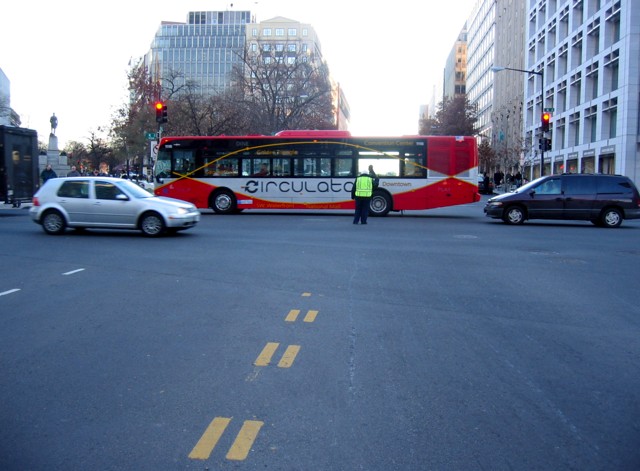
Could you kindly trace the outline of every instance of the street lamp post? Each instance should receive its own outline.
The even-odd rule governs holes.
[[[495,74],[504,70],[508,70],[530,74],[539,75],[541,78],[541,98],[542,112],[544,113],[545,109],[544,82],[544,74],[543,70],[539,71],[512,68],[500,66],[494,66],[490,68]],[[544,157],[546,144],[544,142],[545,138],[543,130],[542,133],[541,138],[543,141],[541,148],[540,177],[544,176]]]

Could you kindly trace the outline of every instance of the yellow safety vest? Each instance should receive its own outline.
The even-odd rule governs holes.
[[[366,175],[360,175],[356,180],[356,184],[355,197],[371,197],[373,190],[373,180],[370,176]]]

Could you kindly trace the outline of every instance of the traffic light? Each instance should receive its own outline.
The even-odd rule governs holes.
[[[544,138],[544,137],[539,139],[539,149],[543,151],[550,151],[551,149],[551,139],[549,138]]]
[[[541,121],[542,132],[546,132],[549,131],[550,125],[550,120],[551,116],[550,113],[546,112],[542,114]]]
[[[164,123],[168,121],[167,114],[167,105],[160,101],[159,101],[155,103],[156,117],[156,121],[159,123]]]

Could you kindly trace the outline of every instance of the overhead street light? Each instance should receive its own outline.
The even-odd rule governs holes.
[[[491,69],[492,72],[497,73],[506,70],[536,75],[539,75],[541,78],[541,89],[542,97],[541,95],[542,112],[545,113],[545,109],[544,80],[544,74],[543,70],[539,71],[520,69],[501,66],[492,66]],[[544,156],[545,150],[543,145],[541,150],[540,173],[540,177],[544,176]],[[541,138],[543,139],[546,137],[543,129]]]

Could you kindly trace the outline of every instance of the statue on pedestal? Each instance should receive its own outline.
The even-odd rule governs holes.
[[[52,136],[56,134],[55,133],[58,123],[58,119],[55,115],[55,113],[54,112],[50,119],[51,128],[51,132],[50,133]]]

